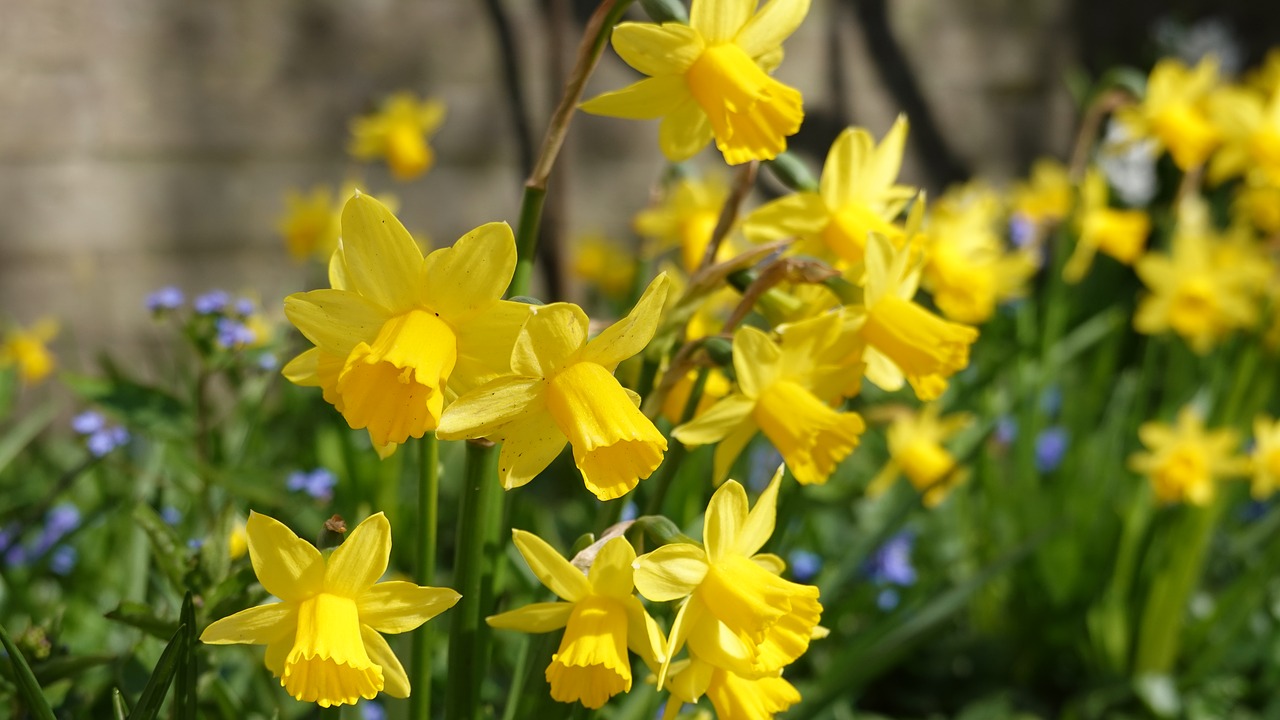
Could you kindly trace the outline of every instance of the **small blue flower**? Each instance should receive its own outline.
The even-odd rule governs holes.
[[[239,321],[226,317],[218,318],[216,325],[217,335],[217,342],[222,348],[231,349],[254,343],[258,337],[254,331]]]
[[[235,313],[242,317],[248,317],[252,315],[256,308],[255,304],[250,298],[240,298],[235,301],[234,307]]]
[[[301,491],[318,500],[327,501],[332,498],[333,490],[337,482],[336,475],[324,468],[318,468],[310,472],[296,471],[289,474],[286,481],[286,487],[291,491]]]
[[[51,571],[56,574],[62,576],[66,576],[73,570],[78,558],[78,553],[74,547],[67,545],[60,545],[54,549],[49,559],[49,566]]]
[[[1069,436],[1065,428],[1057,425],[1044,430],[1037,436],[1035,444],[1035,461],[1037,470],[1042,474],[1052,472],[1060,466],[1069,444]]]
[[[801,583],[807,582],[816,576],[822,567],[822,558],[815,553],[807,550],[798,549],[791,552],[788,557],[791,573],[794,580]]]
[[[172,526],[178,524],[182,518],[182,513],[175,507],[171,505],[167,505],[161,509],[160,516],[165,523]]]
[[[1040,407],[1043,413],[1050,417],[1056,417],[1060,411],[1063,398],[1061,388],[1056,385],[1052,385],[1044,390],[1040,399]]]
[[[635,520],[638,516],[639,509],[635,502],[628,500],[621,511],[620,520],[625,522]]]
[[[175,310],[182,306],[185,299],[183,292],[175,286],[166,286],[149,294],[145,302],[147,309],[153,313],[169,310]]]
[[[10,567],[20,567],[24,565],[28,562],[29,556],[26,548],[20,543],[16,543],[7,549],[4,554],[5,564]]]
[[[911,563],[911,553],[914,542],[914,534],[909,531],[902,531],[889,538],[873,553],[868,563],[867,573],[872,581],[881,584],[908,586],[916,582],[916,572]]]
[[[200,550],[203,546],[205,542],[203,538],[192,538],[187,541],[187,546],[189,550],[196,551]]]
[[[385,710],[382,705],[374,701],[367,701],[360,703],[361,715],[362,720],[386,720],[387,715]]]
[[[877,596],[877,607],[886,612],[896,608],[900,601],[900,595],[894,588],[884,588]]]
[[[279,361],[275,354],[271,353],[262,353],[257,360],[257,365],[261,370],[268,371],[273,371],[279,367]]]
[[[761,492],[767,487],[779,465],[783,462],[781,455],[771,444],[764,444],[756,447],[750,454],[750,465],[747,480],[748,487],[755,492]]]
[[[11,523],[0,529],[0,553],[7,551],[12,543],[17,539],[21,529],[17,523]]]
[[[95,457],[102,458],[113,450],[126,444],[131,437],[125,428],[118,426],[102,428],[89,436],[86,445],[90,453]]]
[[[1036,226],[1035,222],[1025,215],[1016,212],[1009,220],[1009,233],[1010,239],[1014,246],[1020,248],[1026,247],[1036,236]]]
[[[45,520],[45,533],[49,536],[60,539],[80,525],[82,517],[78,508],[74,505],[67,503],[63,503],[53,507],[47,512]]]
[[[1012,416],[1006,415],[998,418],[994,433],[994,439],[998,444],[1006,446],[1010,445],[1016,440],[1018,428],[1017,422]]]
[[[105,419],[98,411],[88,410],[77,415],[72,419],[71,424],[72,429],[77,433],[81,435],[89,435],[103,429],[106,423]]]
[[[197,296],[193,301],[193,307],[197,313],[205,315],[213,314],[223,312],[230,300],[228,293],[222,290],[216,290]]]

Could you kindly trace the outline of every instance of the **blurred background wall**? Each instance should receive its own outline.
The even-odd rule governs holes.
[[[484,221],[515,219],[526,150],[516,141],[505,67],[516,67],[533,138],[540,139],[559,68],[566,66],[591,3],[566,0],[216,0],[0,1],[0,318],[26,323],[47,314],[62,319],[64,331],[56,344],[65,366],[80,367],[99,346],[125,356],[145,346],[149,320],[142,303],[148,291],[173,283],[193,294],[218,287],[257,295],[272,309],[286,293],[307,288],[309,270],[290,262],[276,229],[286,191],[358,179],[375,194],[396,194],[406,226],[443,244]],[[1091,0],[815,0],[809,19],[789,42],[778,76],[804,93],[808,117],[793,146],[818,165],[828,144],[845,124],[862,124],[880,136],[898,112],[908,111],[913,125],[906,177],[931,189],[976,175],[999,179],[1021,174],[1039,154],[1066,155],[1076,121],[1068,77],[1093,75],[1114,62],[1148,65],[1163,43],[1194,55],[1210,47],[1234,56],[1235,63],[1256,61],[1275,35],[1277,11],[1262,3],[1103,2]],[[644,205],[661,170],[656,124],[578,116],[553,192],[564,199],[558,228],[567,237],[596,229],[625,238],[631,215]],[[440,98],[449,114],[434,142],[438,165],[422,180],[397,185],[381,166],[361,166],[345,156],[348,121],[401,88]],[[637,76],[608,51],[587,95],[621,86]],[[504,49],[497,30],[505,24],[513,40]]]

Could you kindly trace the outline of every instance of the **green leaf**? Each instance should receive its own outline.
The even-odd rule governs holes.
[[[171,636],[176,627],[175,622],[158,617],[151,606],[141,603],[127,601],[105,615],[109,619],[138,628],[159,639],[163,640]]]
[[[30,667],[27,663],[25,658],[13,642],[5,628],[0,624],[0,641],[8,654],[13,667],[19,694],[36,720],[55,720],[54,714],[42,692]]]
[[[43,685],[48,685],[63,679],[71,678],[90,668],[113,662],[119,659],[114,655],[94,655],[72,656],[68,655],[54,658],[33,665],[32,670],[37,680]]]
[[[112,692],[112,706],[115,720],[128,720],[129,709],[121,691],[116,687]]]
[[[66,385],[87,401],[99,405],[124,419],[129,425],[146,429],[157,435],[168,437],[188,437],[192,429],[191,416],[182,402],[163,390],[122,377],[107,379],[67,374],[64,378]]]
[[[185,624],[178,627],[162,654],[140,697],[136,706],[128,716],[128,720],[154,720],[158,717],[161,707],[185,654],[190,632]]]
[[[175,704],[175,720],[196,720],[197,704],[197,683],[198,671],[196,645],[196,627],[193,596],[189,590],[185,595],[180,615],[180,621],[185,629],[185,650],[177,677]]]
[[[58,409],[54,404],[48,403],[29,413],[25,413],[21,420],[0,438],[0,472],[3,472],[10,462],[44,429],[50,424]]]
[[[149,505],[141,504],[135,507],[133,517],[146,533],[151,543],[157,563],[177,591],[185,591],[187,587],[186,576],[188,571],[189,561],[185,545],[180,541],[175,532]]]

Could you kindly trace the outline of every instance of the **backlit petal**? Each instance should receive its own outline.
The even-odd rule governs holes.
[[[829,149],[820,178],[820,195],[829,208],[839,208],[855,200],[859,181],[857,174],[862,168],[866,160],[874,150],[874,140],[868,131],[862,128],[850,127],[841,132]]]
[[[303,600],[321,591],[324,579],[325,563],[319,551],[311,544],[301,539],[286,526],[273,518],[251,511],[245,528],[249,553],[258,580],[269,593],[287,602]]]
[[[736,332],[733,339],[733,360],[739,386],[746,396],[756,398],[770,385],[775,381],[778,375],[778,363],[781,357],[780,347],[764,332],[751,326],[744,326]]]
[[[686,543],[674,543],[660,547],[654,551],[641,556],[636,560],[635,585],[641,595],[654,602],[666,602],[687,596],[701,583],[708,570],[706,553],[702,548]]]
[[[246,609],[210,624],[200,636],[200,641],[207,644],[267,644],[285,637],[296,630],[296,605],[289,603],[275,603]]]
[[[534,308],[517,337],[512,353],[512,367],[516,374],[539,377],[546,377],[553,374],[581,349],[586,342],[589,321],[583,309],[572,303],[559,302]]]
[[[387,310],[369,300],[349,291],[323,289],[293,294],[285,299],[284,310],[287,317],[312,343],[328,353],[344,357],[360,342],[372,342],[388,317]]]
[[[446,440],[485,437],[527,411],[533,405],[541,402],[541,394],[545,381],[541,378],[533,378],[518,376],[507,376],[493,381],[459,397],[444,410],[437,432],[438,438]]]
[[[567,602],[548,602],[546,603],[535,603],[510,611],[486,618],[487,625],[494,628],[515,630],[530,633],[543,633],[563,628],[568,620],[575,604]]]
[[[342,211],[342,237],[341,250],[344,256],[347,284],[351,290],[392,311],[404,311],[417,304],[420,297],[422,278],[422,254],[416,242],[395,216],[383,204],[366,194],[358,194],[348,201]]]
[[[587,344],[581,356],[582,360],[597,363],[612,372],[620,362],[640,352],[651,341],[659,322],[670,284],[667,274],[662,272],[649,285],[629,314],[612,325]]]
[[[745,448],[755,436],[759,429],[753,420],[748,419],[737,426],[717,445],[713,458],[713,482],[719,484],[727,478],[734,463]]]
[[[750,19],[736,35],[733,41],[754,59],[775,49],[798,28],[809,10],[810,0],[769,0]]]
[[[755,401],[741,394],[732,394],[719,401],[694,419],[675,428],[672,432],[672,437],[687,446],[696,446],[718,442],[727,436],[742,424],[749,416],[754,407]]]
[[[464,323],[453,325],[457,338],[457,361],[453,372],[449,378],[449,389],[460,394],[465,393],[500,376],[512,374],[511,361],[514,345],[524,323],[532,313],[532,306],[524,303],[500,300],[488,306],[482,314]]]
[[[738,535],[748,516],[748,502],[745,490],[736,481],[730,480],[722,485],[714,494],[707,507],[704,520],[703,535],[708,560],[712,563],[718,562],[728,554],[736,554]]]
[[[799,192],[770,202],[754,210],[744,221],[743,231],[751,242],[767,242],[787,238],[820,234],[830,221],[830,213],[819,195],[813,192]]]
[[[318,374],[319,348],[313,348],[303,352],[287,363],[282,370],[282,375],[291,382],[297,385],[308,387],[315,387],[320,385]]]
[[[328,559],[325,576],[325,591],[353,598],[357,598],[372,586],[386,572],[391,546],[391,530],[384,513],[379,512],[362,521],[339,546]]]
[[[753,556],[768,541],[775,529],[777,506],[777,497],[783,474],[783,467],[779,466],[770,483],[761,494],[743,522],[736,540],[736,552],[744,556]]]
[[[412,630],[455,605],[461,596],[453,589],[421,586],[409,581],[391,581],[376,584],[363,592],[357,599],[361,622],[382,633],[395,634]]]
[[[616,537],[603,545],[592,563],[588,573],[588,579],[596,593],[617,598],[629,598],[634,594],[634,570],[632,566],[636,557],[634,550],[629,542],[624,537]]]
[[[655,620],[649,615],[640,601],[633,596],[624,600],[628,618],[628,646],[642,658],[651,668],[666,661],[666,640]]]
[[[384,683],[382,691],[391,697],[400,698],[408,698],[411,691],[410,681],[404,668],[386,640],[376,631],[367,625],[361,627],[361,636],[370,660],[375,664],[381,667]]]
[[[688,91],[686,85],[683,101],[663,118],[659,131],[659,145],[665,157],[672,162],[682,162],[688,160],[705,148],[713,136],[711,123],[706,113]]]
[[[756,5],[757,0],[693,0],[690,15],[690,25],[701,34],[708,45],[731,42],[751,17]]]
[[[701,35],[691,27],[678,23],[661,24],[626,22],[616,26],[610,38],[614,49],[627,64],[646,75],[655,76],[683,74],[697,58],[705,46]]]
[[[564,448],[568,440],[558,427],[550,413],[545,408],[529,409],[524,417],[503,427],[500,432],[502,443],[499,459],[499,475],[504,487],[508,490],[525,485],[550,465]]]
[[[451,247],[434,251],[425,259],[424,282],[429,297],[428,304],[451,324],[461,325],[502,297],[513,275],[516,261],[516,251],[513,233],[505,222],[493,222],[481,226],[464,235]]]
[[[546,542],[532,533],[516,529],[513,532],[513,541],[533,572],[544,585],[562,599],[575,603],[591,592],[591,586],[586,576]]]
[[[663,75],[644,79],[618,90],[604,93],[582,103],[580,109],[590,114],[629,119],[650,120],[669,115],[691,99],[684,77],[677,75]]]

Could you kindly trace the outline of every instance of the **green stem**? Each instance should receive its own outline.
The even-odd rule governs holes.
[[[1142,617],[1134,669],[1135,675],[1167,673],[1171,670],[1178,656],[1188,601],[1199,580],[1209,542],[1224,504],[1221,498],[1213,506],[1203,508],[1189,507],[1170,540],[1172,558],[1169,566],[1157,576],[1151,588]]]
[[[427,434],[419,441],[420,455],[420,470],[418,492],[418,515],[420,526],[417,535],[417,562],[416,573],[418,582],[425,586],[433,586],[435,581],[437,521],[438,517],[438,445],[434,434]],[[410,695],[410,717],[414,720],[427,720],[430,716],[430,701],[432,686],[432,667],[433,623],[425,623],[413,634],[412,665],[416,678],[416,691]]]
[[[494,567],[500,554],[494,506],[501,507],[501,488],[497,476],[497,448],[470,441],[466,449],[466,467],[462,492],[454,568],[456,588],[463,596],[452,612],[449,648],[448,682],[445,694],[445,719],[450,720],[467,720],[479,717],[480,688],[485,676],[485,598],[491,596]]]

